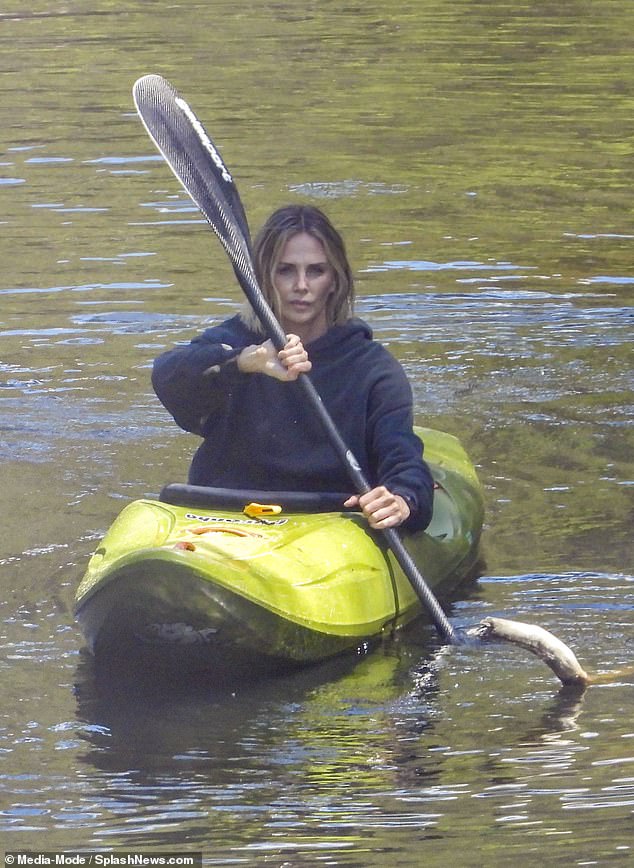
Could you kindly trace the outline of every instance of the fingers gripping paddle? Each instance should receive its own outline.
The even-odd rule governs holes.
[[[132,88],[135,105],[146,129],[174,173],[210,224],[228,255],[242,289],[276,348],[281,349],[286,343],[286,336],[259,287],[252,262],[248,224],[236,186],[217,149],[188,105],[165,79],[157,75],[148,75],[139,79]],[[422,576],[395,529],[385,529],[383,534],[390,548],[444,641],[457,645],[460,640],[437,600]],[[347,470],[358,494],[372,490],[356,459],[346,445],[310,379],[305,375],[300,375],[299,380],[307,399],[320,419],[332,444]]]

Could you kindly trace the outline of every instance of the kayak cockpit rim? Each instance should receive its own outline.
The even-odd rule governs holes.
[[[343,505],[350,495],[345,493],[327,492],[298,492],[230,489],[193,485],[181,483],[171,483],[164,486],[159,495],[159,502],[176,506],[237,510],[243,511],[250,503],[271,504],[281,507],[284,512],[308,513],[331,512],[351,512]]]

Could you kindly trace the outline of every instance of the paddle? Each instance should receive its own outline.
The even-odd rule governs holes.
[[[273,344],[279,351],[286,343],[286,336],[259,287],[252,262],[248,224],[236,186],[218,151],[194,113],[169,82],[157,75],[146,75],[139,79],[132,89],[137,111],[148,133],[174,173],[214,230],[229,257],[241,287]],[[444,641],[455,645],[464,641],[458,635],[405,547],[399,534],[394,528],[381,531],[388,545]],[[356,459],[346,445],[309,377],[301,374],[299,381],[307,400],[320,420],[335,450],[343,463],[358,495],[372,490]]]

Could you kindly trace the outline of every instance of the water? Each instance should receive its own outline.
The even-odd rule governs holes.
[[[202,851],[207,864],[339,865],[506,864],[522,859],[549,864],[629,863],[634,789],[632,666],[633,589],[632,284],[631,5],[623,0],[584,5],[400,2],[388,5],[216,3],[13,2],[0,11],[3,99],[0,108],[0,229],[4,253],[0,292],[0,442],[3,530],[0,548],[2,715],[0,726],[0,839],[5,848]],[[561,692],[546,666],[516,649],[442,649],[424,623],[365,658],[338,660],[296,675],[223,691],[209,684],[158,692],[149,685],[113,684],[94,670],[71,614],[73,595],[91,550],[123,504],[183,478],[196,440],[177,431],[150,393],[149,366],[157,352],[236,310],[242,298],[216,240],[155,152],[133,111],[130,90],[136,77],[157,71],[175,82],[203,119],[235,174],[253,227],[285,201],[316,201],[343,228],[357,273],[358,310],[405,365],[415,390],[418,422],[457,433],[477,463],[486,494],[485,575],[456,598],[451,615],[457,626],[494,614],[537,621],[574,647],[586,669],[602,677],[582,698]]]

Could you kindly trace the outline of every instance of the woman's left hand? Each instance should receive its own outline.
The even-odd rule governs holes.
[[[354,495],[347,499],[344,505],[349,508],[358,507],[363,513],[371,528],[379,530],[397,527],[408,519],[410,512],[410,508],[403,497],[393,493],[383,486],[379,486],[362,495]]]

